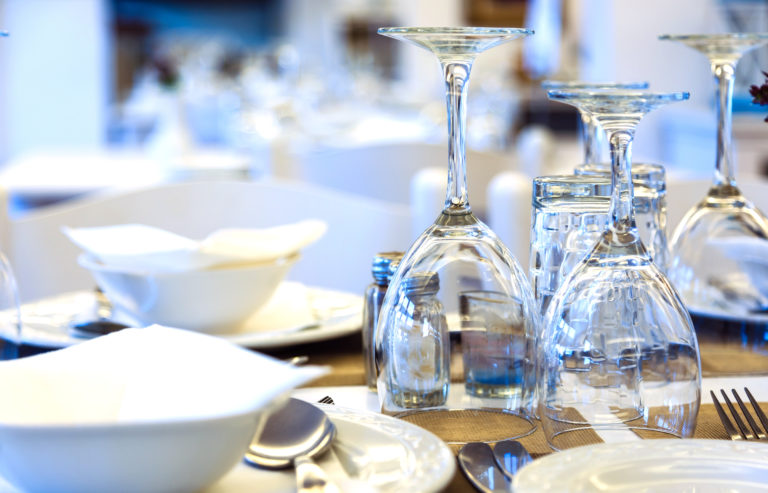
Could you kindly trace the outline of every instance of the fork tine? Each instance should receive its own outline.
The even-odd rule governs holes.
[[[721,406],[713,390],[710,391],[712,399],[714,405],[722,423],[726,431],[732,440],[740,440],[743,438],[735,428]]]
[[[749,411],[738,394],[735,389],[732,389],[732,393],[736,400],[744,416],[748,422],[754,433],[754,434],[758,439],[763,440],[766,438],[765,434],[762,432]]]
[[[750,402],[756,413],[766,432],[768,432],[768,418],[765,414],[748,388],[744,388]]]
[[[746,427],[727,395],[725,390],[721,389],[721,394],[723,397],[742,435],[746,440],[751,440],[755,438],[750,431]]]

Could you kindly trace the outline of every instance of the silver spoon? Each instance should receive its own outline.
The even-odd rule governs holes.
[[[459,452],[458,457],[459,465],[469,481],[480,491],[484,493],[506,493],[510,491],[511,487],[511,480],[499,469],[494,460],[493,450],[488,444],[481,442],[471,442],[462,446]]]
[[[100,289],[96,288],[94,292],[96,306],[93,318],[84,321],[80,319],[73,320],[69,327],[72,336],[84,338],[90,338],[115,332],[130,327],[128,325],[110,320],[114,311],[111,303]]]
[[[519,469],[533,461],[530,455],[520,442],[513,440],[504,440],[495,445],[493,451],[494,457],[501,470],[508,478],[512,479]]]
[[[296,471],[298,493],[309,492],[340,493],[338,487],[330,480],[322,469],[313,462],[312,457],[326,450],[335,436],[335,426],[322,410],[304,401],[290,398],[284,407],[276,411],[268,418],[260,435],[254,438],[244,458],[247,463],[259,467],[270,469],[281,469],[293,466]]]

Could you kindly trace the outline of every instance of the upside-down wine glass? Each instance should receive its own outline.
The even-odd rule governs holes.
[[[379,371],[378,390],[382,412],[400,416],[426,426],[447,442],[492,441],[530,433],[535,428],[529,418],[535,390],[535,344],[538,321],[528,282],[518,263],[494,233],[472,213],[467,193],[465,153],[466,99],[471,68],[475,57],[483,51],[507,41],[533,33],[526,29],[460,27],[456,28],[381,28],[378,33],[425,48],[437,56],[445,82],[449,137],[448,184],[444,208],[434,223],[425,230],[405,254],[389,286],[382,307],[376,335],[376,352]],[[473,418],[484,425],[490,434],[482,436],[470,433]],[[426,421],[443,423],[442,429],[431,428]]]
[[[14,359],[20,356],[19,351],[22,343],[21,336],[22,331],[20,305],[16,278],[10,263],[4,253],[0,250],[0,359]],[[0,37],[9,37],[8,32],[0,30]]]
[[[768,218],[743,195],[735,181],[735,164],[731,155],[732,119],[732,99],[735,65],[745,52],[768,42],[768,33],[732,33],[704,35],[662,35],[660,39],[681,42],[707,56],[716,82],[717,117],[718,123],[715,171],[713,183],[704,199],[687,212],[673,235],[669,275],[698,326],[718,321],[728,324],[730,319],[737,330],[747,319],[768,324],[768,318],[764,314],[768,308],[768,292],[761,291],[752,282],[743,249],[755,243],[760,244],[768,240]]]
[[[634,184],[635,212],[640,235],[655,263],[664,270],[668,262],[668,246],[666,228],[666,174],[663,166],[650,163],[633,163],[632,178]],[[611,170],[610,163],[603,161],[602,155],[604,132],[597,121],[590,117],[588,113],[579,110],[582,140],[584,147],[584,161],[575,167],[575,174],[582,175],[610,177]],[[549,90],[588,90],[599,91],[622,90],[644,90],[648,88],[648,82],[598,82],[576,81],[543,81],[542,88]]]
[[[623,440],[631,437],[664,436],[687,437],[692,435],[700,402],[700,363],[697,340],[690,318],[679,297],[660,269],[652,261],[639,236],[635,220],[631,166],[631,145],[636,126],[646,113],[667,103],[688,99],[688,93],[652,93],[636,91],[550,91],[550,98],[578,107],[597,120],[606,132],[611,150],[611,200],[609,225],[589,254],[560,285],[546,312],[540,353],[539,416],[550,446],[557,450],[600,441]]]
[[[579,109],[581,136],[582,143],[584,147],[584,159],[583,164],[595,164],[602,163],[602,144],[604,140],[604,133],[598,122],[587,113]],[[553,90],[643,90],[648,89],[648,82],[600,82],[578,81],[566,81],[546,80],[541,83],[541,87],[546,91]],[[610,173],[610,167],[606,166],[605,171]]]

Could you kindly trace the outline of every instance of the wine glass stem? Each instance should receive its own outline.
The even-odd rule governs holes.
[[[589,115],[583,112],[581,113],[582,125],[582,137],[585,152],[584,163],[589,164],[599,163],[601,159],[600,152],[600,136],[601,128],[597,122]]]
[[[466,172],[465,136],[466,130],[466,100],[471,66],[471,62],[463,61],[446,61],[442,63],[446,85],[446,96],[449,142],[449,164],[448,183],[445,207],[445,211],[452,214],[469,212],[470,208],[468,200]]]
[[[735,172],[731,157],[732,115],[732,98],[734,83],[734,65],[729,63],[712,64],[712,68],[717,84],[717,112],[718,118],[717,141],[717,156],[715,178],[715,185],[728,185],[735,186]]]
[[[621,130],[617,131],[608,131],[610,145],[612,168],[612,192],[610,213],[611,217],[612,230],[626,240],[628,233],[630,242],[637,234],[633,203],[633,183],[631,179],[631,145],[634,132],[630,130]]]

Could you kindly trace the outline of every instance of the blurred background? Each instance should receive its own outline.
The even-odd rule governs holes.
[[[0,0],[0,26],[11,34],[0,42],[0,183],[12,193],[15,215],[35,207],[107,188],[141,186],[166,181],[200,179],[259,179],[269,177],[302,179],[361,193],[368,187],[376,198],[406,201],[410,178],[391,168],[393,187],[377,189],[380,176],[334,177],[330,163],[345,159],[370,170],[401,159],[389,153],[382,163],[345,152],[396,145],[430,145],[440,150],[439,157],[423,157],[431,167],[445,165],[445,91],[433,55],[376,34],[376,27],[394,25],[471,25],[528,27],[537,31],[534,37],[495,48],[479,57],[473,70],[469,100],[468,149],[495,156],[504,167],[531,176],[570,169],[581,160],[575,110],[546,100],[541,80],[648,81],[654,90],[688,90],[692,100],[651,114],[641,124],[634,149],[635,159],[666,164],[670,173],[710,177],[715,157],[714,87],[706,58],[681,44],[656,40],[659,34],[742,31],[764,31],[768,25],[766,1],[686,0],[437,0],[203,0]],[[768,124],[763,122],[765,110],[751,104],[747,88],[764,80],[760,70],[768,70],[768,49],[757,49],[743,58],[739,66],[734,97],[734,134],[739,174],[768,174]],[[476,172],[470,159],[470,179]]]

